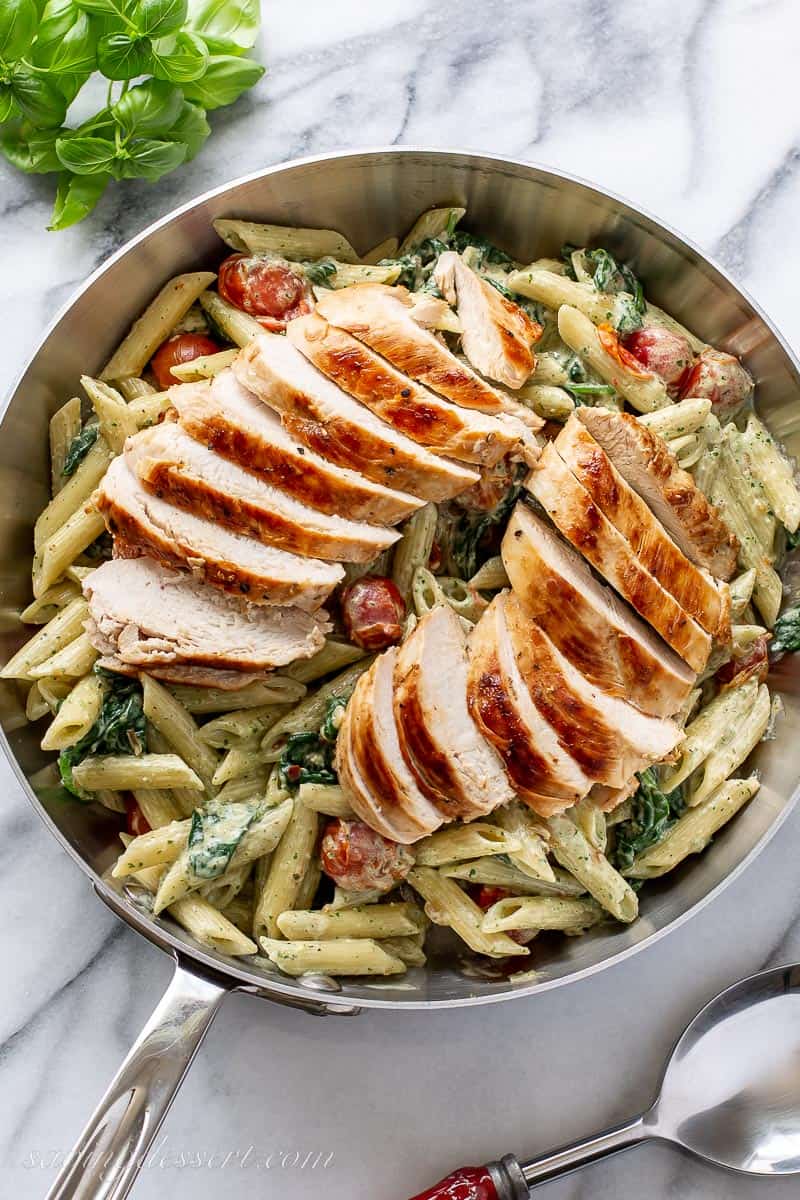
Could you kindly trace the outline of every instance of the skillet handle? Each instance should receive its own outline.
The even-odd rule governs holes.
[[[47,1200],[124,1200],[133,1185],[183,1079],[221,1003],[231,989],[185,969],[178,960],[168,988],[125,1059],[47,1195]]]

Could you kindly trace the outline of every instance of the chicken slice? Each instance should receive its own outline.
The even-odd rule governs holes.
[[[146,490],[128,466],[123,454],[111,463],[94,498],[115,541],[115,555],[132,559],[146,554],[166,565],[187,570],[221,590],[245,598],[255,604],[283,605],[292,604],[307,611],[317,610],[345,574],[340,566],[298,556],[275,547],[267,546],[169,504]]]
[[[599,583],[583,559],[522,501],[515,506],[502,541],[502,559],[514,591],[529,614],[564,655],[591,683],[613,696],[624,698],[647,714],[662,717],[671,716],[681,708],[695,683],[695,676],[681,659],[623,604],[610,589]]]
[[[357,690],[348,705],[342,727],[347,726],[351,760],[366,788],[370,803],[369,809],[364,805],[362,796],[357,797],[355,812],[378,832],[384,832],[376,822],[376,815],[386,829],[393,828],[395,832],[383,834],[407,845],[432,832],[442,824],[443,817],[419,789],[401,751],[393,709],[393,673],[397,651],[393,647],[377,658],[368,672],[369,684]]]
[[[138,679],[141,670],[145,670],[147,674],[166,683],[189,686],[211,688],[221,691],[238,691],[252,683],[263,681],[266,677],[264,672],[244,672],[206,667],[189,664],[149,664],[144,668],[134,666],[111,654],[103,654],[97,661],[96,665],[106,670]]]
[[[439,256],[434,271],[434,279],[444,298],[456,308],[462,328],[461,340],[464,352],[472,366],[483,375],[513,389],[519,388],[529,379],[535,367],[535,358],[532,347],[542,334],[542,327],[531,319],[520,306],[502,296],[498,290],[472,270],[455,251],[446,251]]]
[[[553,729],[535,707],[517,667],[510,639],[502,617],[502,609],[496,598],[471,632],[468,643],[469,661],[467,691],[468,709],[478,728],[499,753],[509,777],[519,797],[541,815],[546,817],[570,807],[588,793],[593,783],[572,756],[563,749]]]
[[[681,467],[664,442],[633,416],[600,408],[584,407],[579,410],[579,418],[606,453],[622,477],[647,503],[683,552],[691,561],[708,570],[718,579],[729,580],[736,570],[738,542],[734,534],[729,531],[717,509],[703,495],[690,474]]]
[[[398,652],[394,677],[394,709],[401,750],[422,792],[435,804],[445,820],[472,820],[515,798],[497,754],[480,734],[466,709],[467,667],[464,633],[460,621],[449,605],[439,605],[424,617]]]
[[[325,513],[346,513],[350,519],[392,525],[406,518],[422,506],[422,501],[408,493],[393,490],[346,467],[330,462],[307,447],[285,429],[276,413],[240,384],[231,370],[225,370],[210,383],[183,384],[171,389],[170,395],[183,427],[189,434],[226,458],[257,474],[268,484]]]
[[[175,422],[166,422],[142,431],[127,440],[124,451],[129,466],[149,490],[176,506],[264,542],[305,556],[345,562],[370,562],[400,538],[398,532],[361,522],[355,522],[338,515],[321,513],[266,483],[259,477],[218,454],[190,436]]]
[[[622,787],[636,771],[667,758],[683,736],[678,726],[670,721],[645,715],[624,700],[613,697],[596,688],[576,670],[542,630],[526,615],[519,600],[510,592],[497,597],[502,620],[510,638],[517,666],[535,706],[554,731],[562,748],[578,762],[587,775],[595,781],[616,788]]]
[[[365,407],[353,400],[308,362],[285,336],[265,333],[259,336],[242,351],[232,367],[237,379],[269,406],[279,412],[286,429],[306,445],[334,463],[352,468],[385,485],[409,491],[427,500],[441,501],[458,494],[477,480],[477,473],[462,465],[437,456],[396,431]]]
[[[133,559],[117,559],[103,563],[88,576],[82,587],[89,603],[90,622],[87,628],[93,644],[102,654],[114,656],[123,666],[155,672],[158,668],[185,671],[211,670],[218,675],[249,672],[248,682],[274,668],[312,655],[322,647],[327,629],[323,613],[314,616],[293,607],[270,608],[238,602],[198,582],[193,576],[164,567],[149,557]]]
[[[375,284],[363,284],[327,293],[317,304],[317,312],[329,323],[347,331],[379,353],[402,372],[458,405],[497,415],[512,414],[533,429],[541,428],[542,422],[531,411],[516,403],[485,381],[467,364],[451,353],[443,342],[412,317],[410,296],[406,288]]]
[[[687,558],[671,539],[645,502],[626,482],[614,467],[605,452],[576,414],[573,414],[555,439],[555,445],[561,457],[604,515],[630,544],[638,558],[650,573],[705,630],[722,641],[730,640],[730,594],[726,583],[719,584]]]
[[[711,638],[660,585],[639,561],[630,545],[605,517],[560,457],[553,443],[548,443],[538,463],[527,479],[526,486],[543,507],[559,530],[684,660],[696,673],[703,670],[710,654]]]
[[[441,454],[445,454],[464,462],[490,466],[519,446],[519,439],[510,427],[490,415],[461,408],[441,398],[399,372],[370,348],[347,332],[330,325],[315,313],[289,322],[286,337],[327,377],[401,433]]]

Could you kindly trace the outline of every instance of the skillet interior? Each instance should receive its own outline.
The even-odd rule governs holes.
[[[5,663],[27,635],[15,617],[30,597],[31,528],[48,495],[47,423],[52,412],[77,390],[79,374],[96,372],[137,315],[167,278],[181,271],[216,265],[226,253],[210,226],[213,216],[227,216],[339,229],[363,252],[390,235],[407,229],[421,210],[434,204],[457,203],[469,209],[465,226],[485,234],[523,262],[550,253],[564,242],[604,245],[634,264],[650,298],[711,343],[742,356],[756,379],[759,412],[795,457],[800,457],[800,406],[795,402],[800,378],[797,361],[765,317],[722,272],[678,236],[621,201],[580,182],[537,167],[474,154],[394,148],[309,159],[268,170],[221,188],[164,218],[116,254],[86,284],[51,327],[5,405],[0,438],[0,653]],[[599,931],[576,939],[536,939],[535,978],[483,978],[469,970],[446,937],[434,950],[427,969],[411,971],[401,982],[346,982],[323,995],[309,983],[248,969],[246,960],[230,960],[201,948],[172,922],[154,923],[98,879],[116,855],[118,819],[98,806],[39,802],[26,779],[48,759],[37,746],[42,732],[25,724],[20,695],[14,683],[0,682],[0,717],[6,748],[26,793],[53,832],[120,914],[153,941],[227,975],[230,981],[296,1003],[324,1000],[335,1005],[426,1007],[490,1002],[558,985],[593,972],[638,949],[685,919],[742,869],[780,825],[794,803],[799,773],[791,746],[800,722],[800,661],[789,656],[772,676],[787,708],[775,738],[753,756],[762,778],[762,792],[717,837],[709,851],[644,890],[640,919],[630,927]]]

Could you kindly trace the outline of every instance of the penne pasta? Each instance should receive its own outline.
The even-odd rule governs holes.
[[[334,230],[287,227],[234,219],[218,218],[212,222],[216,232],[233,250],[253,254],[274,254],[293,261],[313,260],[325,257],[332,257],[346,263],[358,263],[358,257],[347,239]]]
[[[113,383],[118,380],[141,376],[143,370],[157,349],[204,291],[216,279],[212,272],[194,272],[174,277],[161,289],[132,327],[130,331],[109,360],[100,375],[101,381]]]
[[[79,398],[73,397],[58,409],[51,418],[49,424],[49,437],[51,468],[51,494],[55,497],[64,486],[67,480],[64,470],[67,454],[74,439],[81,431],[82,424],[81,413],[82,406]]]
[[[565,305],[558,311],[558,327],[561,338],[601,379],[610,384],[638,412],[649,412],[664,407],[670,403],[663,380],[654,374],[644,371],[635,370],[611,355],[602,344],[597,330],[591,320],[576,308]]]
[[[317,814],[302,804],[295,804],[284,834],[274,851],[265,880],[256,898],[254,907],[253,930],[256,940],[262,937],[277,938],[281,936],[278,918],[282,913],[295,907],[303,880],[316,847],[319,831],[319,820]]]
[[[114,455],[121,454],[126,438],[137,431],[137,422],[120,393],[106,383],[84,375],[81,379],[81,383],[96,413],[101,436]]]
[[[72,769],[73,778],[77,786],[85,791],[94,791],[106,788],[118,790],[128,790],[140,787],[155,789],[187,788],[202,791],[202,781],[176,754],[144,754],[139,756],[121,755],[89,756]]]
[[[218,766],[218,758],[213,749],[200,739],[198,726],[189,712],[170,692],[166,687],[147,675],[142,675],[144,713],[150,723],[158,730],[169,745],[199,777],[206,791],[210,796],[214,791],[213,779]]]
[[[474,952],[492,957],[503,957],[511,955],[528,955],[528,948],[519,944],[503,933],[485,933],[482,926],[483,912],[453,879],[447,877],[430,867],[419,866],[412,869],[408,877],[409,884],[423,897],[426,914],[434,924],[451,927]]]
[[[187,362],[172,366],[170,373],[182,382],[195,382],[212,378],[224,370],[229,368],[238,355],[238,349],[229,349],[213,354],[201,356]]]
[[[418,568],[427,567],[435,537],[438,517],[436,505],[427,504],[412,515],[403,525],[401,540],[395,545],[392,568],[392,579],[407,603],[411,596],[414,577]]]
[[[320,814],[350,820],[355,819],[355,814],[345,796],[342,788],[337,785],[330,785],[311,783],[302,783],[298,790],[298,801],[311,810]]]
[[[424,916],[416,905],[406,902],[397,902],[369,905],[326,912],[322,911],[285,911],[276,920],[281,933],[287,940],[325,940],[343,938],[378,938],[416,936],[424,927]]]
[[[523,896],[505,898],[498,901],[487,910],[482,922],[483,932],[492,933],[520,930],[557,930],[581,932],[603,920],[606,915],[602,907],[594,900],[548,896],[544,897]]]
[[[284,974],[296,976],[312,973],[335,976],[346,975],[373,975],[384,976],[404,973],[406,969],[404,962],[383,949],[376,940],[357,938],[345,938],[327,941],[282,941],[262,936],[257,940],[266,955]]]
[[[506,830],[490,824],[476,821],[464,826],[453,826],[424,838],[415,845],[415,859],[418,865],[434,867],[487,855],[508,854],[521,848],[521,842]]]
[[[638,901],[635,893],[602,853],[591,845],[569,816],[558,816],[549,817],[546,823],[550,831],[552,852],[560,864],[580,881],[599,904],[620,921],[628,924],[635,919],[638,913]]]
[[[99,715],[102,705],[104,690],[101,680],[93,673],[81,679],[62,702],[51,724],[42,739],[41,746],[44,750],[60,750],[75,744],[90,730]]]

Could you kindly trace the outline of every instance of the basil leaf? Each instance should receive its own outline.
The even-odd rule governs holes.
[[[96,33],[87,14],[78,7],[74,0],[48,0],[45,6],[33,49],[31,59],[33,66],[56,73],[69,72],[90,72],[94,69],[96,57]]]
[[[203,37],[212,53],[217,54],[240,55],[255,43],[260,23],[260,0],[189,0],[186,26]]]
[[[190,160],[198,153],[211,131],[204,109],[199,106],[188,101],[184,101],[180,114],[170,130],[164,135],[167,139],[182,142],[186,147],[186,161]]]
[[[151,181],[155,181],[165,174],[173,170],[186,159],[186,146],[180,142],[143,139],[137,139],[126,148],[126,157],[121,157],[117,163],[120,178],[141,178]]]
[[[162,134],[170,130],[180,115],[183,103],[182,94],[178,89],[163,81],[151,79],[130,89],[112,106],[111,115],[124,135],[148,133]]]
[[[64,98],[67,108],[87,81],[93,72],[93,68],[85,71],[75,73],[69,72],[60,73],[51,80],[53,84]]]
[[[187,0],[135,0],[127,15],[140,34],[154,38],[162,37],[180,29],[187,17]]]
[[[199,79],[186,85],[183,89],[186,98],[197,102],[207,109],[213,109],[231,104],[245,91],[252,87],[264,75],[264,67],[256,61],[227,55],[213,55],[209,58],[206,73]]]
[[[39,18],[35,0],[3,0],[0,4],[0,58],[7,63],[12,63],[22,59],[33,43]]]
[[[17,121],[0,132],[0,151],[12,165],[27,173],[46,173],[60,170],[61,166],[55,147],[56,139],[65,132],[60,128],[38,130],[29,122]]]
[[[68,170],[79,175],[88,175],[109,170],[117,155],[117,150],[114,142],[104,138],[73,134],[69,136],[59,138],[56,142],[56,150],[60,163]]]
[[[153,46],[153,64],[152,69],[155,76],[181,85],[198,79],[205,73],[209,59],[208,51],[203,41],[199,36],[189,33],[180,33],[176,36],[159,40]]]
[[[148,73],[151,69],[153,61],[151,41],[146,37],[136,37],[126,33],[111,33],[102,37],[98,44],[97,56],[100,70],[110,80],[129,80]]]
[[[74,0],[78,7],[87,12],[98,15],[115,18],[115,24],[123,22],[125,4],[124,0]]]
[[[17,107],[23,116],[38,126],[56,126],[62,124],[66,111],[66,102],[62,93],[50,82],[31,68],[23,64],[14,68],[9,83],[11,94]]]
[[[17,115],[19,111],[16,105],[10,84],[6,83],[0,83],[0,124],[9,120],[14,116]]]

